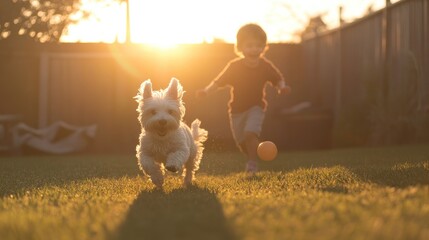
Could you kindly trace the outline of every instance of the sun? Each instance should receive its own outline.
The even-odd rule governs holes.
[[[345,7],[343,12],[346,19],[356,18],[365,13],[370,3],[377,9],[382,7],[386,0],[328,0],[323,2],[314,0],[299,1],[287,0],[215,0],[130,0],[126,1],[120,0],[82,0],[82,11],[70,17],[74,20],[78,20],[77,24],[69,25],[65,34],[61,37],[60,42],[105,42],[110,43],[117,42],[122,43],[126,42],[126,21],[127,11],[126,2],[129,2],[130,30],[130,42],[135,43],[144,43],[164,48],[168,48],[178,44],[213,43],[216,39],[234,44],[236,31],[245,23],[259,23],[267,32],[269,42],[287,42],[294,41],[294,34],[305,28],[308,17],[323,13],[324,19],[330,28],[338,26],[339,22],[338,7],[341,3]],[[87,18],[82,17],[84,11],[91,12],[91,16]],[[288,1],[293,8],[284,7]],[[399,0],[391,0],[396,3]]]
[[[141,43],[154,45],[166,48],[179,44],[210,43],[216,39],[220,39],[226,42],[234,42],[236,31],[243,23],[254,22],[262,18],[261,7],[264,1],[256,1],[261,4],[253,4],[238,15],[236,9],[242,8],[247,0],[237,0],[233,1],[225,0],[212,1],[190,0],[179,1],[175,0],[129,0],[130,8],[130,39],[132,43]],[[95,15],[87,19],[81,19],[77,24],[69,26],[66,34],[61,38],[61,42],[125,42],[126,30],[126,7],[125,2],[110,0],[110,4],[98,5],[96,0],[82,0],[82,6]],[[78,13],[74,18],[78,20],[80,16]]]
[[[138,42],[166,46],[185,43],[210,43],[217,39],[222,39],[228,42],[233,42],[236,31],[240,25],[255,17],[253,13],[252,9],[257,9],[258,5],[254,5],[242,13],[237,14],[236,9],[246,1],[242,0],[231,1],[221,0],[216,1],[186,0],[181,1],[173,0],[162,0],[152,1],[130,0],[131,32],[131,38],[133,42]]]
[[[138,42],[163,46],[169,46],[182,43],[200,43],[208,40],[204,32],[204,21],[198,21],[201,17],[197,11],[190,11],[189,6],[191,2],[198,3],[198,1],[171,1],[159,0],[157,1],[131,1],[130,18],[131,16],[131,38],[133,42]],[[182,10],[186,8],[186,12]]]

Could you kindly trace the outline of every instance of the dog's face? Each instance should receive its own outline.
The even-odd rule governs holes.
[[[145,131],[159,137],[166,137],[171,131],[176,131],[179,127],[185,112],[185,108],[182,101],[183,89],[178,80],[174,78],[172,78],[169,85],[166,89],[157,91],[152,91],[152,85],[150,80],[147,80],[142,83],[138,94],[135,98],[139,105],[137,110],[139,113],[139,119]]]

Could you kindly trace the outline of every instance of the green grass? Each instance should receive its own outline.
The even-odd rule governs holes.
[[[275,161],[261,164],[262,171],[252,178],[242,173],[244,159],[237,152],[206,152],[195,186],[184,190],[177,175],[168,175],[164,191],[156,190],[138,171],[134,156],[70,156],[0,157],[0,239],[80,239],[250,239],[429,239],[429,145],[384,148],[350,149],[328,151],[296,152],[281,153]]]

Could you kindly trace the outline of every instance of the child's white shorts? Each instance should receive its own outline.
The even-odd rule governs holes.
[[[245,138],[245,132],[250,132],[255,133],[258,137],[261,133],[263,122],[265,117],[265,113],[262,107],[258,106],[255,106],[242,113],[238,113],[230,114],[230,125],[231,129],[235,142],[239,145],[244,142]]]

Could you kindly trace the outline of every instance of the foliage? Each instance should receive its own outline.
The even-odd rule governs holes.
[[[373,149],[354,149],[313,152],[280,153],[278,159],[262,164],[262,171],[252,178],[241,172],[245,162],[237,152],[206,152],[195,186],[186,189],[182,187],[178,176],[168,175],[164,191],[155,190],[149,182],[139,174],[134,156],[28,156],[4,157],[0,159],[0,236],[4,239],[128,239],[428,239],[429,219],[429,146],[424,145]]]
[[[38,42],[58,42],[66,26],[74,21],[70,17],[71,15],[79,12],[80,0],[2,0],[0,3],[0,37],[1,41],[8,40],[14,41],[19,40],[34,40]],[[80,11],[81,18],[86,16],[90,13]]]

